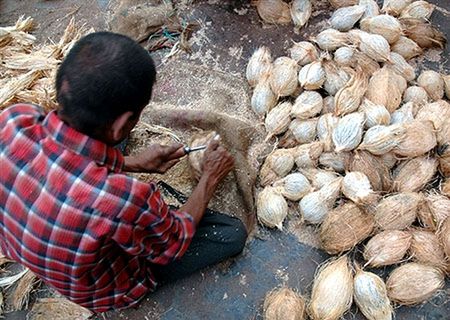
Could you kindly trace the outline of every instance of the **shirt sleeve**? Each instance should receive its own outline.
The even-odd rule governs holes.
[[[133,184],[130,195],[125,208],[118,218],[117,225],[113,238],[128,254],[146,257],[152,263],[164,265],[169,263],[183,256],[190,244],[195,232],[195,224],[192,217],[187,213],[182,211],[171,209],[162,198],[159,191],[154,183],[146,184],[133,179]]]

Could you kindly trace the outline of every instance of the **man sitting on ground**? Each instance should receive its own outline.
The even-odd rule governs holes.
[[[0,115],[0,247],[3,254],[27,267],[40,278],[72,301],[97,312],[133,306],[149,291],[153,291],[159,283],[173,280],[240,253],[244,246],[247,234],[241,220],[207,210],[207,205],[221,180],[233,169],[233,158],[218,142],[210,143],[205,153],[202,176],[187,202],[179,209],[170,208],[163,200],[155,183],[145,183],[122,173],[131,172],[164,173],[185,155],[182,145],[163,146],[155,145],[136,157],[124,157],[115,146],[125,139],[138,121],[141,113],[150,100],[156,73],[153,61],[146,51],[131,39],[121,35],[105,32],[87,35],[75,45],[58,70],[56,82],[58,110],[45,114],[40,107],[26,104],[18,104],[3,111]]]

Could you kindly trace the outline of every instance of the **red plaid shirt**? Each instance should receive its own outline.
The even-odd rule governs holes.
[[[124,158],[118,150],[78,132],[61,121],[53,111],[46,116],[39,107],[22,104],[8,108],[0,114],[0,247],[4,254],[26,266],[43,280],[72,301],[97,312],[102,312],[112,308],[120,308],[133,305],[158,283],[152,275],[152,264],[164,265],[182,256],[188,247],[195,231],[195,226],[189,214],[169,209],[154,183],[144,183],[122,173]]]

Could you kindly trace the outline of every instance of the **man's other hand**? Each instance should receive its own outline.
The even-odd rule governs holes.
[[[125,157],[124,171],[150,173],[164,173],[179,162],[179,158],[183,157],[185,154],[182,144],[175,144],[168,146],[157,144],[151,144],[146,150],[135,156],[129,156]]]
[[[203,164],[203,175],[210,179],[213,184],[216,185],[227,176],[229,172],[233,169],[234,165],[234,160],[231,154],[215,140],[212,140],[208,145],[207,149],[205,150],[205,154]]]

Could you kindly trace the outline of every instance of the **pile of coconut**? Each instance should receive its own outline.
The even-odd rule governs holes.
[[[264,119],[268,142],[274,142],[276,147],[265,159],[259,174],[260,187],[257,193],[257,215],[261,225],[282,230],[289,208],[294,209],[306,223],[317,226],[322,250],[332,255],[338,255],[319,269],[315,278],[309,303],[291,289],[283,288],[268,294],[264,306],[266,319],[303,319],[306,309],[312,319],[337,319],[347,312],[354,301],[367,319],[391,319],[393,315],[392,303],[403,305],[419,304],[429,299],[445,286],[445,277],[450,271],[450,128],[450,77],[431,70],[418,71],[407,61],[422,54],[425,49],[444,46],[445,36],[428,21],[435,7],[425,1],[385,0],[381,9],[374,0],[348,1],[330,1],[336,8],[329,21],[330,26],[309,41],[295,42],[288,55],[274,59],[266,46],[258,48],[248,62],[246,75],[253,92],[251,108]],[[363,269],[395,265],[385,281],[374,273]],[[364,262],[355,263],[345,254],[356,247],[363,251]]]

